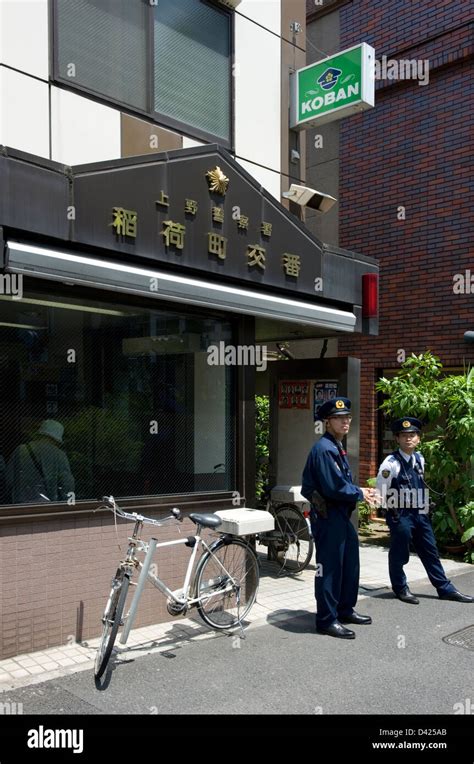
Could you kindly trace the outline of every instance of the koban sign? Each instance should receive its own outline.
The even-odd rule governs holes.
[[[299,129],[336,120],[354,113],[373,107],[375,90],[374,73],[375,50],[365,42],[352,48],[298,70],[290,79],[291,99],[291,128]]]

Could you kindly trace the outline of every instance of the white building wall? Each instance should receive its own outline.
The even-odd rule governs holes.
[[[281,0],[241,0],[241,2],[237,7],[238,14],[246,17],[278,35],[281,35]]]
[[[0,0],[0,144],[7,145],[23,151],[44,157],[49,157],[49,136],[48,57],[48,0]]]
[[[205,145],[205,143],[204,142],[189,138],[190,137],[184,136],[183,137],[183,148],[188,148],[192,147]]]
[[[244,1],[239,7],[239,13],[235,17],[235,60],[234,73],[235,95],[235,149],[238,159],[246,162],[243,166],[271,193],[280,200],[279,174],[281,169],[281,41],[279,36],[280,30],[280,2],[267,1],[259,2]],[[265,28],[240,15],[241,6],[259,18],[259,24],[263,24]]]
[[[0,63],[30,74],[47,81],[49,70],[48,39],[48,0],[0,0]]]
[[[51,96],[52,159],[68,165],[74,165],[99,161],[103,160],[120,158],[121,154],[120,131],[120,111],[97,103],[85,97],[52,86]]]
[[[279,201],[281,196],[280,176],[279,171],[274,171],[264,168],[252,163],[239,158],[235,160],[250,174],[254,177],[256,181]]]
[[[48,85],[28,75],[21,74],[0,65],[0,144],[8,146],[43,157],[49,157],[49,118]]]

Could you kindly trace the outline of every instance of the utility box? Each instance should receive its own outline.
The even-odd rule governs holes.
[[[244,536],[274,530],[274,517],[267,511],[248,508],[235,508],[237,509],[220,510],[214,513],[222,519],[222,524],[216,530],[238,536]]]
[[[271,501],[278,504],[283,503],[287,503],[296,504],[303,511],[309,511],[311,507],[309,503],[301,493],[301,486],[277,485],[271,491]]]

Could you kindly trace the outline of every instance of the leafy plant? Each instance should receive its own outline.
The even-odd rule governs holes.
[[[269,396],[255,396],[256,427],[256,462],[257,466],[256,475],[256,494],[257,498],[261,496],[263,490],[268,481],[269,436]]]
[[[461,542],[467,544],[468,547],[464,558],[466,562],[474,563],[474,551],[473,547],[474,541],[474,501],[472,501],[460,508],[458,512],[461,518],[461,521],[466,529],[461,538]]]
[[[381,378],[375,388],[387,396],[381,407],[391,417],[416,416],[432,429],[426,428],[420,448],[426,460],[426,479],[430,489],[430,498],[437,504],[433,517],[433,527],[439,541],[445,543],[451,539],[459,541],[462,536],[471,548],[473,536],[465,534],[474,524],[474,368],[459,375],[445,375],[439,358],[428,351],[419,355],[412,354],[403,364],[398,374],[392,379]]]
[[[370,522],[371,515],[374,510],[367,502],[363,501],[358,502],[357,506],[359,518],[359,528],[362,529],[367,528]],[[376,477],[367,479],[366,484],[369,487],[374,488],[376,485]]]

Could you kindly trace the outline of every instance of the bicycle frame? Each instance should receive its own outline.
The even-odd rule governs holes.
[[[145,551],[146,553],[143,563],[135,558],[133,564],[141,569],[135,592],[131,602],[127,617],[119,640],[120,644],[125,644],[127,640],[134,621],[140,598],[147,580],[151,582],[154,587],[158,589],[166,596],[178,604],[192,606],[203,600],[203,596],[196,596],[196,592],[190,593],[192,582],[192,576],[197,554],[198,547],[202,547],[202,553],[209,552],[222,570],[229,580],[226,589],[215,592],[211,592],[205,597],[208,599],[220,595],[227,590],[231,591],[236,582],[212,551],[214,545],[218,543],[225,536],[221,535],[210,547],[201,537],[198,529],[198,534],[186,538],[163,542],[159,542],[153,536],[148,543],[139,539],[137,543],[131,544],[125,565],[129,560],[131,549],[138,547],[138,551]],[[150,571],[153,557],[157,549],[175,545],[185,544],[193,546],[186,571],[182,589],[176,590],[182,593],[179,597],[167,586],[163,580]]]
[[[301,514],[305,521],[307,526],[309,537],[313,540],[313,535],[309,517],[305,513],[298,505],[291,502],[274,502],[268,498],[265,510],[274,515],[279,508],[285,506],[293,506]],[[265,541],[274,537],[272,535],[273,531],[267,531],[262,533],[256,534],[261,541]]]
[[[217,532],[212,542],[206,543],[200,535],[203,528],[215,531],[223,521],[207,515],[191,514],[190,518],[197,526],[196,534],[159,543],[155,536],[145,542],[141,537],[144,523],[159,526],[171,520],[183,521],[183,517],[180,509],[173,507],[169,517],[158,520],[133,512],[129,513],[118,507],[113,496],[103,496],[104,505],[97,510],[112,510],[114,515],[134,522],[133,532],[128,541],[127,554],[119,563],[102,619],[102,631],[95,661],[95,679],[100,679],[107,667],[112,655],[114,645],[121,628],[120,643],[126,643],[134,621],[140,598],[147,580],[167,597],[167,609],[171,615],[184,615],[189,607],[196,606],[200,616],[207,625],[216,630],[226,630],[239,626],[243,633],[243,619],[255,602],[259,580],[259,569],[257,557],[248,543],[226,532]],[[172,591],[160,577],[151,572],[151,563],[158,548],[184,544],[191,548],[182,588]],[[131,585],[136,587],[127,614],[125,610]],[[137,583],[130,581],[135,570],[139,571]],[[144,560],[138,559],[137,553],[144,553]],[[197,561],[198,546],[202,553]]]

